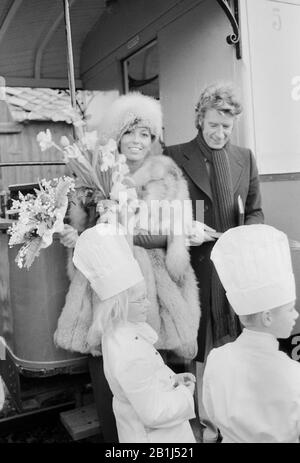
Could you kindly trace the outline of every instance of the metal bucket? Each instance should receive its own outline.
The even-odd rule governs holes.
[[[58,237],[54,236],[53,244],[49,247],[41,250],[40,254],[35,260],[29,270],[19,268],[15,262],[15,258],[20,247],[16,246],[9,250],[11,308],[13,320],[13,342],[10,348],[17,364],[24,370],[40,372],[46,375],[68,372],[75,373],[85,371],[87,367],[87,357],[80,354],[68,352],[54,345],[53,336],[57,326],[57,322],[65,302],[65,298],[70,283],[66,273],[67,255],[66,249],[60,242]]]

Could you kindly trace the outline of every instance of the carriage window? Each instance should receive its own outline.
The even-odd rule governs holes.
[[[129,56],[123,62],[124,87],[125,93],[132,91],[138,91],[146,95],[159,99],[159,63],[157,42],[153,41]]]

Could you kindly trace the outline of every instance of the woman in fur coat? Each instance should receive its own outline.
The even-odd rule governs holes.
[[[197,355],[197,334],[200,317],[200,307],[196,279],[191,266],[184,231],[177,228],[184,221],[187,225],[192,223],[192,214],[187,185],[180,170],[172,159],[158,153],[158,143],[162,129],[162,116],[159,102],[149,97],[134,92],[120,97],[113,103],[105,118],[105,125],[101,131],[109,138],[114,138],[118,144],[119,151],[126,156],[131,178],[134,182],[139,200],[139,206],[135,214],[134,247],[134,254],[141,267],[147,286],[147,291],[151,306],[147,321],[159,335],[156,348],[172,351],[189,361]],[[64,349],[86,353],[99,354],[100,336],[94,328],[100,305],[96,295],[83,275],[77,270],[72,269],[70,258],[69,272],[71,284],[55,335],[56,344]],[[102,200],[95,192],[85,191],[78,191],[70,212],[71,227],[67,225],[61,241],[68,247],[74,247],[78,233],[95,224],[98,219],[96,203]]]

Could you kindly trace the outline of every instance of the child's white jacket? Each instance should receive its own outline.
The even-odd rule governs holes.
[[[155,331],[146,323],[133,323],[127,322],[118,325],[115,329],[104,335],[102,339],[102,349],[105,375],[113,393],[113,408],[116,419],[119,439],[120,443],[190,443],[196,442],[188,419],[195,418],[193,396],[185,385],[174,386],[174,373],[163,361],[160,355],[153,346],[157,339]]]
[[[278,342],[272,335],[265,333],[244,329],[243,333],[233,342],[211,351],[208,357],[204,373],[203,394],[203,402],[209,417],[219,428],[223,436],[223,443],[299,443],[300,429],[300,364],[278,350]]]

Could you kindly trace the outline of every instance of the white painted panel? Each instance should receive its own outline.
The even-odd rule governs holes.
[[[232,80],[238,84],[235,69],[238,65],[235,55],[235,48],[227,44],[226,37],[232,30],[228,20],[217,2],[207,0],[202,2],[180,17],[163,28],[158,34],[158,39],[160,58],[160,93],[164,111],[165,127],[165,141],[167,145],[183,142],[192,138],[196,133],[194,125],[194,109],[201,90],[204,86],[218,80]]]
[[[247,0],[251,70],[256,147],[260,171],[261,174],[268,173],[300,172],[300,132],[299,128],[300,118],[300,1]]]

